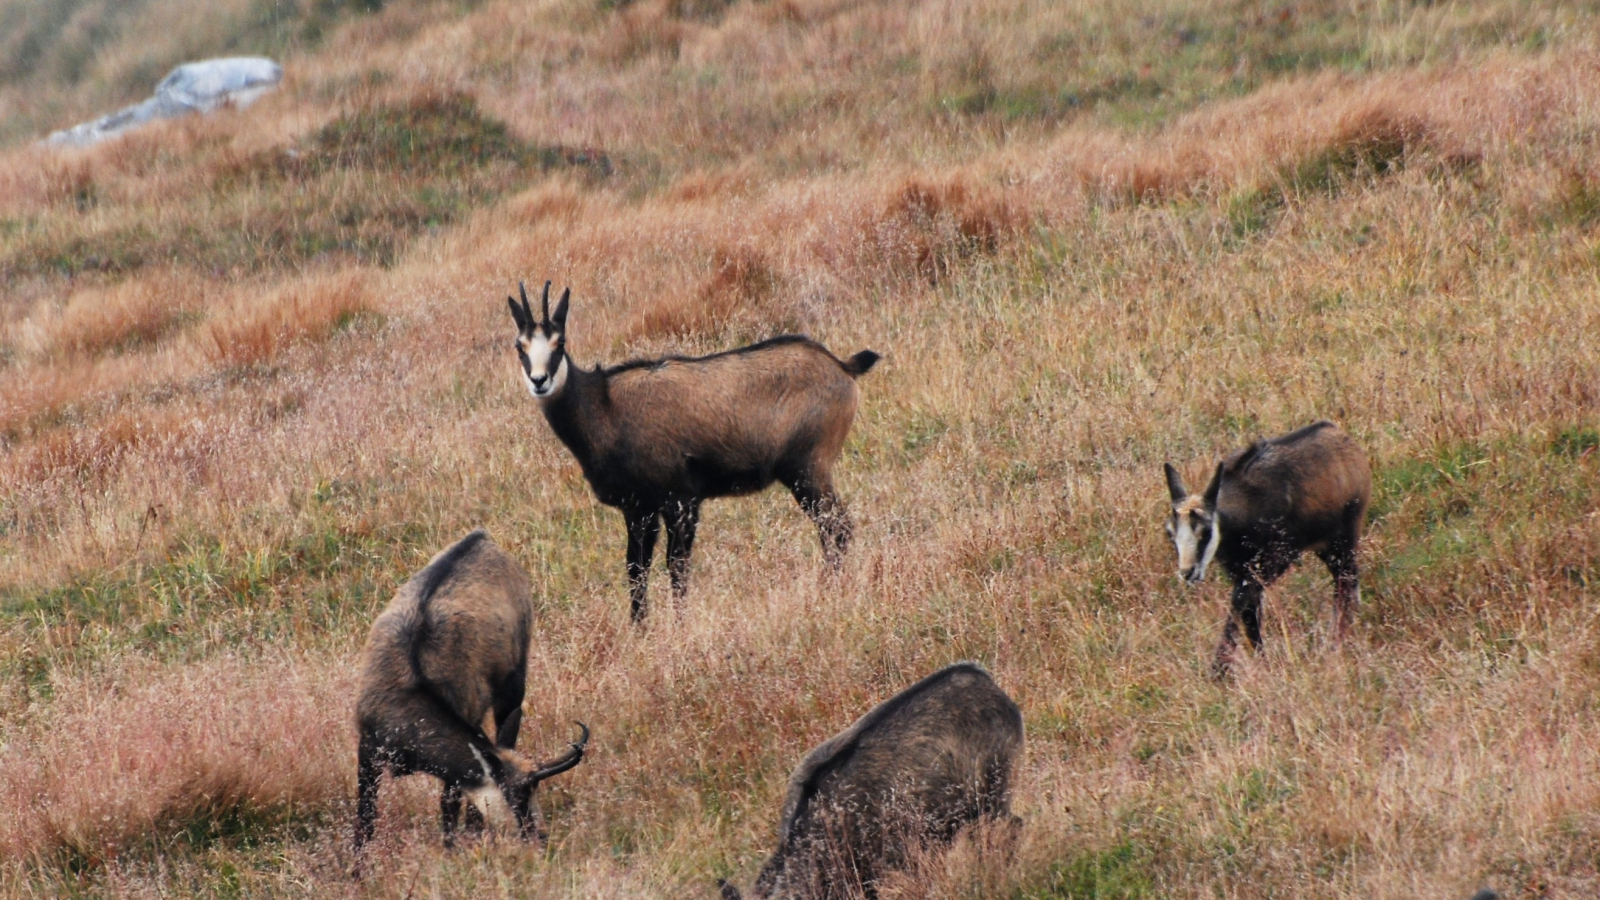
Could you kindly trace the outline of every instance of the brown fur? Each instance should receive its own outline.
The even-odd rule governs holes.
[[[553,315],[549,310],[547,282],[541,318],[535,319],[524,291],[521,305],[509,300],[519,332],[517,348],[528,384],[555,383],[564,370],[565,383],[540,399],[541,408],[557,437],[573,452],[599,501],[623,511],[628,531],[627,565],[633,619],[643,620],[650,564],[662,519],[667,525],[667,560],[675,598],[684,596],[701,501],[708,498],[754,493],[777,481],[789,488],[804,511],[815,521],[828,565],[838,567],[851,537],[851,521],[834,485],[832,470],[840,455],[858,404],[857,378],[872,368],[879,355],[865,350],[843,362],[810,338],[791,334],[713,356],[632,362],[608,369],[580,370],[565,354],[568,293],[564,293]],[[536,341],[558,347],[536,373],[530,354]]]
[[[1359,598],[1358,548],[1371,489],[1371,470],[1365,453],[1348,435],[1330,422],[1321,421],[1278,437],[1259,441],[1224,458],[1203,495],[1187,495],[1174,469],[1167,467],[1175,523],[1182,517],[1209,515],[1221,532],[1215,559],[1234,581],[1233,608],[1217,652],[1216,672],[1226,672],[1242,624],[1251,645],[1260,647],[1260,600],[1263,587],[1278,579],[1305,550],[1318,554],[1336,581],[1337,639],[1345,638]]]
[[[538,765],[514,752],[521,717],[532,616],[529,580],[519,565],[477,530],[438,555],[403,586],[372,626],[364,653],[357,717],[360,736],[358,766],[358,817],[355,840],[358,870],[362,851],[373,830],[379,774],[386,769],[396,776],[422,772],[442,779],[441,822],[447,844],[452,842],[464,791],[475,791],[494,785],[505,797],[526,837],[543,837],[531,795],[541,779],[576,764],[582,758],[582,741],[560,760]],[[484,734],[483,723],[491,714],[497,730],[494,742]],[[469,808],[469,828],[481,827],[481,819]]]
[[[697,461],[717,460],[717,468],[734,473],[771,474],[793,459],[818,486],[832,484],[831,468],[841,453],[859,401],[855,379],[827,349],[810,340],[796,340],[698,359],[669,359],[656,364],[620,368],[606,378],[606,393],[589,430],[594,454],[605,458],[628,454],[628,475],[664,494],[745,494],[770,484],[755,485],[756,477],[720,485],[705,483],[709,474]]]
[[[757,878],[754,896],[828,899],[875,893],[880,876],[905,864],[910,850],[922,844],[948,842],[965,826],[985,820],[1021,824],[1010,813],[1010,785],[1023,748],[1023,722],[1017,706],[978,664],[958,663],[933,674],[874,708],[844,731],[812,749],[791,776],[784,805],[778,847]],[[738,897],[738,891],[724,884],[723,896]]]

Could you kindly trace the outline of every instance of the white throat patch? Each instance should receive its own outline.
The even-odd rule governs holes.
[[[1198,565],[1195,575],[1195,581],[1203,580],[1207,570],[1214,557],[1220,543],[1220,524],[1213,515],[1213,520],[1211,524],[1210,535]]]

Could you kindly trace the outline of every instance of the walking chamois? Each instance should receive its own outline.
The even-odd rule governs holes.
[[[1258,441],[1222,460],[1203,494],[1191,496],[1174,466],[1167,462],[1165,472],[1171,500],[1171,513],[1166,527],[1178,554],[1179,575],[1189,584],[1199,584],[1214,559],[1233,581],[1230,612],[1212,668],[1216,676],[1227,674],[1241,624],[1252,647],[1261,647],[1260,611],[1263,588],[1281,576],[1307,549],[1314,552],[1325,563],[1335,582],[1337,640],[1344,640],[1359,601],[1358,547],[1371,488],[1371,474],[1366,455],[1350,437],[1331,422],[1320,421],[1284,435]]]
[[[879,877],[905,866],[914,847],[950,842],[963,827],[983,821],[1002,822],[1016,828],[1022,822],[1010,813],[1010,787],[1024,745],[1023,721],[1018,707],[979,664],[963,661],[936,672],[873,708],[847,729],[812,749],[791,775],[782,814],[777,848],[761,871],[752,890],[755,897],[800,900],[831,900],[876,895]],[[721,889],[723,900],[740,900],[740,891],[723,881]]]
[[[780,336],[738,349],[695,358],[673,356],[585,370],[569,361],[565,327],[571,289],[564,290],[552,314],[546,281],[540,317],[534,318],[525,288],[520,286],[521,301],[507,297],[518,332],[515,344],[524,380],[556,436],[574,455],[599,502],[622,510],[627,528],[626,564],[633,622],[645,619],[649,569],[663,518],[667,529],[667,562],[675,602],[686,593],[690,558],[701,504],[707,498],[753,493],[781,481],[817,526],[827,564],[838,567],[851,537],[851,520],[834,487],[832,469],[840,455],[859,401],[856,379],[870,370],[880,355],[867,349],[842,362],[819,343],[799,335]]]
[[[478,529],[438,555],[405,584],[374,623],[365,648],[359,700],[358,804],[354,843],[358,877],[366,844],[373,835],[380,773],[387,768],[395,777],[421,772],[442,779],[441,825],[447,847],[453,844],[464,791],[473,801],[468,813],[469,829],[482,827],[481,805],[495,789],[505,798],[524,838],[543,839],[538,810],[531,800],[539,782],[579,764],[590,732],[579,722],[582,735],[561,758],[536,764],[514,751],[522,714],[532,617],[529,581],[523,569]],[[497,734],[492,742],[484,733],[483,721],[492,712]]]

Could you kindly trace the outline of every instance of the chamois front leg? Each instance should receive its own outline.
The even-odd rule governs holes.
[[[1246,578],[1235,585],[1231,597],[1232,610],[1253,650],[1260,651],[1263,645],[1261,625],[1262,598],[1265,590],[1261,582],[1253,578]]]
[[[670,502],[666,509],[666,553],[674,603],[679,604],[687,592],[690,560],[696,533],[701,502],[698,497]]]
[[[642,509],[636,507],[624,510],[628,536],[626,566],[630,590],[631,619],[636,624],[642,623],[647,613],[647,596],[649,571],[660,526],[659,510],[655,508]]]
[[[1224,679],[1231,671],[1234,656],[1237,651],[1237,642],[1239,627],[1238,620],[1235,615],[1230,614],[1225,621],[1224,628],[1214,656],[1211,672],[1213,678],[1219,680]]]
[[[458,784],[446,783],[440,795],[440,821],[443,838],[443,843],[446,848],[454,848],[456,841],[456,833],[462,807],[462,791]]]
[[[1221,679],[1229,673],[1237,648],[1238,638],[1241,626],[1253,649],[1259,650],[1261,646],[1260,613],[1263,588],[1255,578],[1245,577],[1235,582],[1230,599],[1231,610],[1226,622],[1216,652],[1212,668],[1213,677]]]

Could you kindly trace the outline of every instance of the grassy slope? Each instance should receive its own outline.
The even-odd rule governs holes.
[[[714,875],[749,881],[770,841],[784,776],[806,748],[933,666],[982,659],[1024,706],[1031,745],[1017,806],[1031,824],[1014,860],[967,845],[889,893],[973,897],[1453,896],[1489,882],[1522,896],[1592,896],[1600,879],[1600,626],[1598,622],[1600,166],[1593,9],[1564,3],[1376,4],[1138,2],[704,3],[639,0],[618,10],[580,3],[391,4],[375,15],[308,8],[338,28],[291,45],[287,88],[246,113],[171,124],[85,154],[49,155],[16,141],[0,158],[0,808],[0,884],[21,894],[711,896]],[[689,604],[638,634],[625,623],[619,517],[599,507],[514,380],[501,297],[518,277],[574,284],[573,351],[584,361],[666,350],[706,350],[796,327],[847,353],[868,345],[889,355],[871,377],[841,475],[861,527],[844,576],[822,581],[812,534],[779,494],[709,505]],[[525,741],[558,748],[574,717],[595,727],[595,754],[543,796],[554,840],[542,854],[502,840],[447,856],[438,849],[426,783],[385,792],[383,875],[357,888],[342,877],[352,785],[351,658],[393,585],[448,540],[481,523],[529,565],[540,611]],[[1180,591],[1160,532],[1162,459],[1200,469],[1225,448],[1323,415],[1340,419],[1371,449],[1378,477],[1358,639],[1341,652],[1328,646],[1327,577],[1305,565],[1268,594],[1269,649],[1223,688],[1203,678],[1227,588]],[[108,30],[106,59],[182,59],[189,31]],[[51,110],[116,92],[83,68],[35,77]],[[260,38],[244,15],[217,25],[216,47]]]

